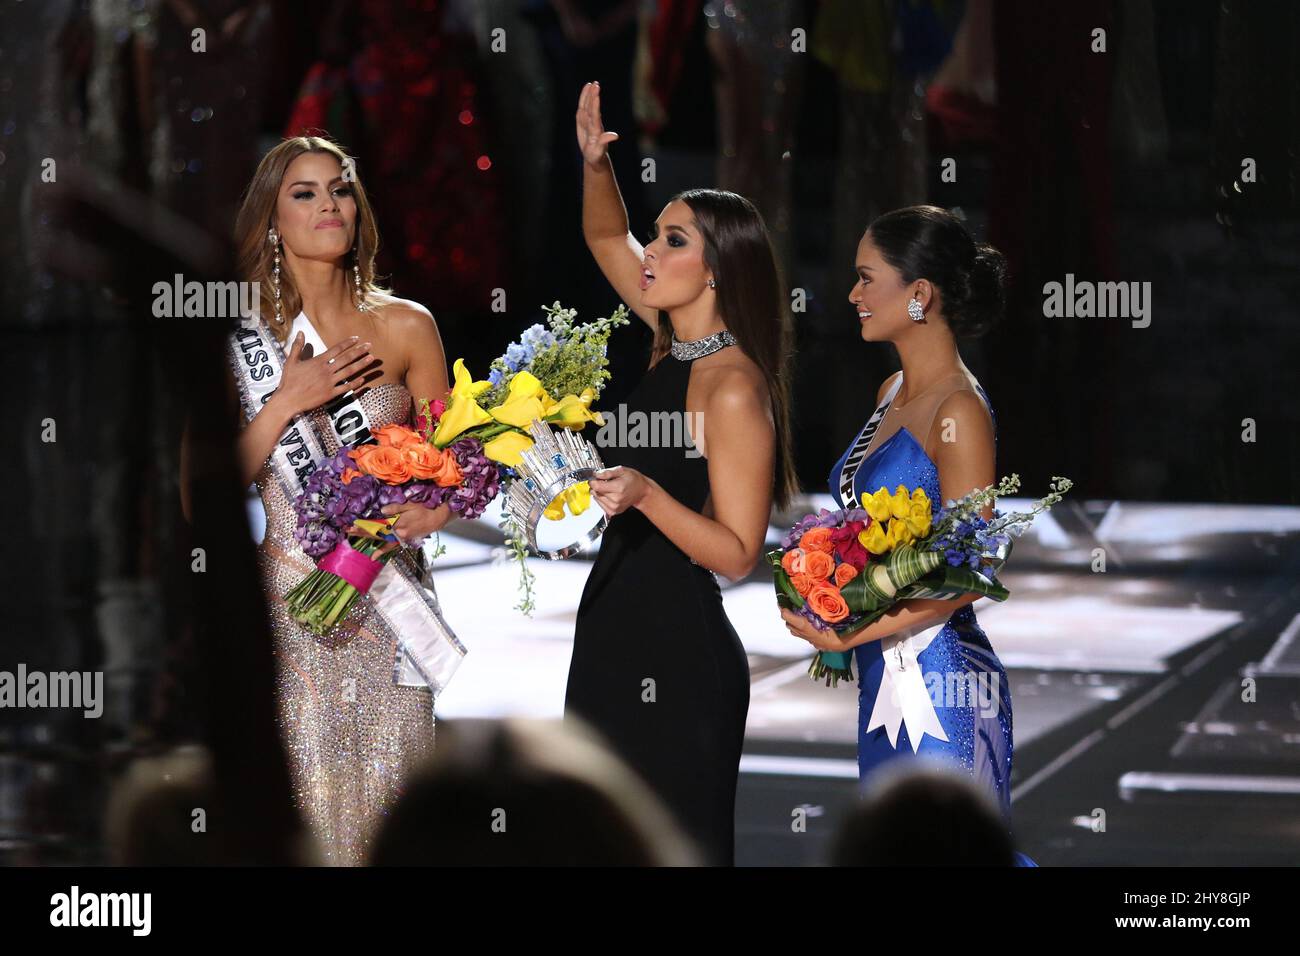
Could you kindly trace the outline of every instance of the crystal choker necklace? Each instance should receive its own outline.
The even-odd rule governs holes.
[[[671,353],[674,358],[683,361],[691,361],[710,354],[728,346],[735,344],[735,337],[730,331],[725,329],[700,339],[686,342],[677,339],[674,334],[671,346]]]

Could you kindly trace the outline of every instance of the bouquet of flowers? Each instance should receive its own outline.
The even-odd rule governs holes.
[[[427,403],[416,430],[396,423],[377,430],[374,443],[342,448],[321,468],[312,473],[294,504],[298,519],[295,537],[305,554],[316,559],[319,566],[284,596],[292,617],[317,634],[323,634],[340,621],[369,587],[394,551],[375,557],[385,541],[397,540],[393,527],[400,516],[384,517],[382,507],[411,501],[433,508],[447,503],[453,512],[468,519],[481,515],[499,490],[499,473],[477,438],[464,437],[443,448],[434,441],[434,424],[443,402]]]
[[[843,637],[852,636],[885,614],[897,602],[910,598],[955,599],[972,592],[1001,602],[1010,594],[995,578],[1010,551],[1012,538],[1026,529],[1036,515],[1057,503],[1073,484],[1068,478],[1053,477],[1049,493],[1028,512],[996,513],[990,522],[980,512],[999,497],[1016,492],[1020,477],[1015,475],[952,502],[935,514],[923,489],[898,485],[892,494],[883,486],[863,500],[861,508],[832,511],[824,509],[797,522],[783,540],[781,547],[768,553],[780,606],[801,614],[820,630],[831,629]],[[852,681],[851,653],[820,651],[808,669],[811,676],[832,686],[842,678]]]
[[[523,453],[535,443],[528,430],[533,420],[578,432],[590,421],[603,427],[604,419],[590,408],[609,379],[607,345],[612,329],[628,323],[628,310],[621,304],[611,316],[580,324],[576,322],[576,310],[563,308],[558,301],[544,308],[547,324],[535,324],[490,365],[487,380],[475,382],[460,359],[454,365],[454,384],[432,438],[436,446],[468,436],[482,442],[485,456],[498,465],[503,487],[508,487]],[[499,522],[512,558],[519,562],[523,596],[517,608],[527,614],[533,609],[533,576],[524,562],[527,555],[526,535],[507,514]],[[557,495],[544,512],[546,519],[561,520],[567,512],[579,516],[590,506],[590,488],[584,481]]]
[[[338,623],[369,588],[393,550],[376,557],[384,542],[397,540],[393,528],[398,516],[384,517],[381,510],[387,504],[414,502],[434,508],[446,503],[457,516],[471,520],[482,515],[533,442],[527,430],[533,419],[576,431],[603,418],[589,408],[608,379],[606,346],[611,329],[628,321],[626,307],[620,306],[611,317],[580,325],[574,323],[576,312],[557,303],[545,308],[550,326],[534,325],[491,366],[488,380],[475,381],[461,358],[454,363],[452,386],[446,400],[421,401],[415,429],[393,424],[375,432],[376,443],[341,449],[325,466],[313,473],[295,503],[298,520],[296,538],[305,553],[317,560],[317,568],[284,596],[293,618],[321,635]],[[552,521],[585,511],[590,505],[590,489],[583,483],[564,490],[544,512]],[[526,552],[520,532],[503,521],[508,545],[520,562],[525,594],[520,610],[532,611],[532,576],[523,563]]]

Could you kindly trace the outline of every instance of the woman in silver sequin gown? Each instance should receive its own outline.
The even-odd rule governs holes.
[[[328,864],[364,864],[376,827],[415,764],[431,753],[434,741],[434,700],[430,688],[399,685],[395,680],[399,638],[365,597],[327,637],[318,637],[291,619],[281,597],[315,567],[294,539],[297,515],[271,468],[269,454],[294,414],[304,413],[315,425],[329,455],[340,447],[323,405],[349,389],[357,394],[373,428],[413,421],[414,399],[444,397],[448,385],[445,358],[433,318],[421,306],[385,294],[373,286],[374,221],[359,182],[343,175],[350,162],[329,140],[301,136],[278,145],[262,160],[240,211],[236,227],[244,279],[260,283],[261,309],[286,354],[282,384],[240,435],[240,457],[244,475],[253,474],[267,515],[266,534],[257,552],[274,638],[277,680],[277,711],[296,799]],[[450,511],[402,504],[398,532],[403,544],[412,544],[446,524]],[[312,357],[299,341],[283,342],[300,310],[328,347],[324,354]],[[418,552],[405,548],[391,559],[419,566]]]

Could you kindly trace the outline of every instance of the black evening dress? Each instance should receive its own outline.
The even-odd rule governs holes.
[[[577,716],[592,725],[668,806],[711,865],[733,865],[735,796],[750,693],[748,661],[739,637],[725,614],[716,575],[689,559],[635,507],[610,519],[579,605],[566,697],[566,716]],[[686,394],[693,362],[667,355],[651,368],[619,409],[620,443],[603,442],[600,453],[607,466],[622,465],[642,472],[689,509],[702,512],[710,492],[707,461],[686,439],[671,447],[678,432],[686,437]]]

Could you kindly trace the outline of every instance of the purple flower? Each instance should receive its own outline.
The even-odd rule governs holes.
[[[822,631],[830,630],[830,626],[812,611],[809,604],[806,603],[796,612],[811,622],[817,630]]]
[[[466,520],[481,516],[499,491],[500,473],[497,465],[484,454],[482,442],[472,437],[458,440],[448,447],[455,455],[464,479],[459,487],[451,490],[449,504],[453,512]]]
[[[435,482],[417,480],[409,483],[406,487],[406,501],[421,504],[432,509],[441,505],[452,489],[437,485]]]
[[[377,503],[379,509],[386,505],[403,503],[408,499],[403,485],[389,485],[382,482],[378,484]]]
[[[304,552],[312,558],[321,558],[334,549],[342,537],[341,533],[331,525],[323,522],[310,522],[299,527],[295,532],[295,538]]]

